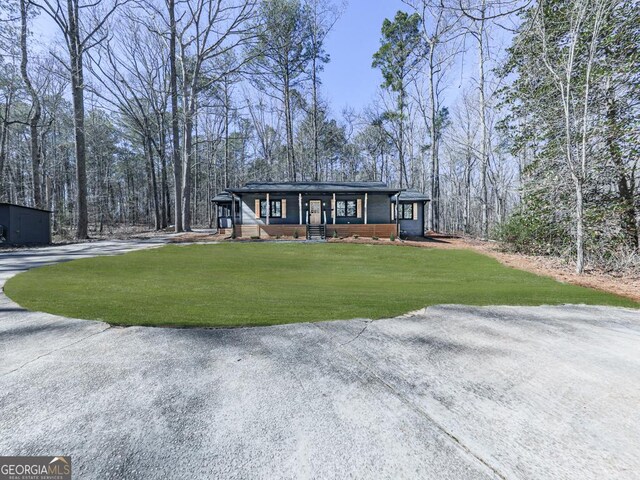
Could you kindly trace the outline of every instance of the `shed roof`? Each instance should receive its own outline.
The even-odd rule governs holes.
[[[399,193],[398,200],[401,202],[411,202],[426,201],[430,201],[430,198],[423,193],[416,190],[407,190]]]
[[[0,202],[0,206],[14,207],[32,210],[48,213],[52,213],[50,210],[42,209],[34,207],[27,206],[9,203],[4,202]]]
[[[250,182],[239,188],[231,188],[227,189],[228,192],[237,193],[274,193],[278,192],[287,193],[346,193],[369,192],[395,194],[401,191],[401,189],[388,187],[387,183],[381,182]]]

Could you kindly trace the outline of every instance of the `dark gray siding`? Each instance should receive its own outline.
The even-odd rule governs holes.
[[[299,218],[298,195],[286,194],[270,194],[270,200],[281,200],[286,199],[286,218],[278,218],[270,217],[269,222],[271,225],[286,224],[299,224]],[[242,194],[241,201],[242,211],[241,222],[245,225],[265,224],[265,218],[255,219],[255,199],[266,200],[266,194]]]
[[[368,199],[368,223],[373,224],[378,224],[391,223],[391,201],[389,195],[385,195],[369,194]]]
[[[367,220],[369,224],[379,223],[383,224],[391,223],[390,195],[386,194],[368,194],[368,216]],[[286,218],[270,218],[269,223],[273,225],[284,224],[299,224],[299,198],[297,194],[279,194],[273,193],[269,195],[271,200],[279,200],[286,199]],[[265,224],[265,218],[255,219],[255,199],[266,200],[266,194],[243,193],[242,198],[242,211],[241,222],[245,225]],[[326,214],[326,222],[329,224],[333,223],[331,208],[332,194],[311,194],[302,195],[302,223],[307,223],[308,202],[312,200],[320,200],[323,204],[323,222]],[[353,200],[362,199],[362,218],[352,217],[336,217],[336,224],[364,224],[364,214],[365,194],[336,194],[336,200]]]
[[[400,236],[424,236],[424,202],[401,202],[404,203],[412,203],[417,204],[417,208],[418,212],[417,220],[408,220],[402,219],[399,221],[400,225]]]
[[[3,241],[8,243],[8,237],[10,234],[10,207],[7,205],[0,205],[0,226],[2,227],[4,239],[0,239],[0,245]]]
[[[51,242],[50,227],[50,212],[13,205],[0,205],[0,223],[6,231],[6,243],[19,245],[22,244],[47,244]]]

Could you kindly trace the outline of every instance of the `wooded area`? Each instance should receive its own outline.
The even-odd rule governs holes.
[[[214,214],[210,200],[219,191],[251,181],[384,181],[394,186],[419,190],[431,196],[428,224],[431,230],[506,240],[519,251],[574,258],[579,273],[589,264],[618,270],[638,263],[640,206],[638,162],[639,148],[640,3],[636,1],[608,0],[405,0],[405,9],[380,25],[380,48],[371,54],[372,67],[380,71],[380,89],[371,104],[361,110],[334,111],[322,83],[323,69],[331,57],[324,44],[346,6],[327,0],[7,0],[0,7],[0,201],[52,209],[54,234],[82,239],[117,226],[145,224],[157,229],[190,230],[192,226],[213,226]],[[45,22],[58,32],[59,43],[42,45],[38,30]]]

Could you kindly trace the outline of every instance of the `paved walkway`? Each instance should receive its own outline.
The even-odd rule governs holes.
[[[640,313],[634,310],[597,307],[432,307],[405,317],[374,321],[359,320],[241,329],[176,329],[133,327],[126,328],[26,311],[0,295],[0,455],[71,454],[75,479],[215,478],[574,478],[578,479],[637,478],[640,474]],[[155,242],[106,242],[0,253],[0,283],[18,271],[47,263],[100,254],[112,254],[159,244]]]

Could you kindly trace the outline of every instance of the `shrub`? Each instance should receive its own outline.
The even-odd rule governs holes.
[[[360,237],[358,236],[360,235],[357,234],[353,235],[353,237],[354,239],[358,239]]]
[[[567,227],[562,220],[556,218],[552,215],[546,215],[534,214],[530,211],[525,210],[513,214],[502,224],[497,227],[494,233],[496,237],[507,245],[510,250],[520,253],[538,255],[561,255],[566,254],[568,248],[571,248],[572,240]]]
[[[376,236],[374,236],[373,235],[372,240],[378,240],[380,239]]]
[[[390,241],[394,242],[396,239],[395,235],[393,234],[395,233],[391,233],[390,236]]]
[[[338,235],[337,230],[334,230],[333,233],[333,238],[338,238]]]
[[[231,234],[231,239],[236,239],[237,237],[237,233],[236,235],[235,229],[234,229]]]
[[[299,234],[297,228],[295,231],[294,229],[293,238],[297,239],[299,238]]]
[[[256,240],[261,238],[260,237],[259,235],[258,235],[254,235],[249,238]]]

